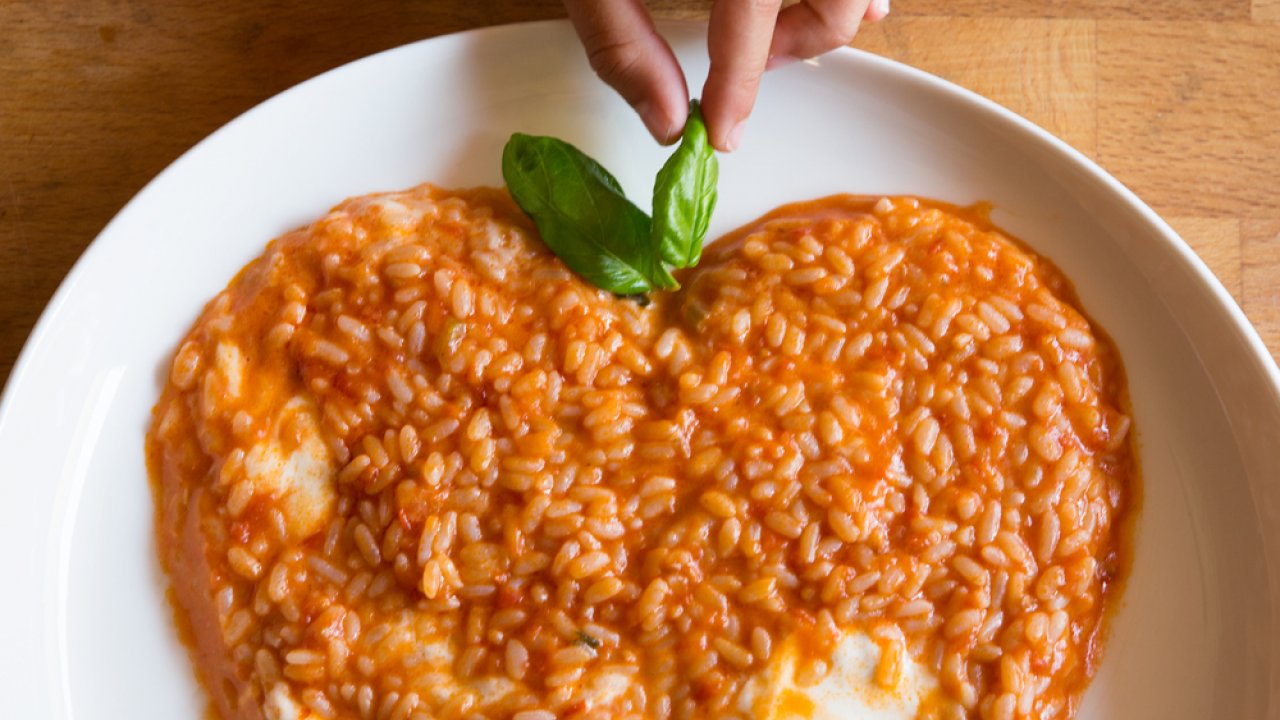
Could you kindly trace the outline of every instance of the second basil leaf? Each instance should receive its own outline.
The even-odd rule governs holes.
[[[690,267],[697,264],[701,256],[702,246],[717,199],[718,161],[708,140],[706,127],[697,100],[690,103],[690,113],[683,132],[680,145],[660,170],[655,182],[651,231],[652,241],[664,261],[675,267]]]

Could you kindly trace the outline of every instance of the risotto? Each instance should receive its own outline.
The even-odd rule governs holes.
[[[894,718],[1070,718],[1099,658],[1104,611],[1115,599],[1136,488],[1122,370],[1111,344],[1075,309],[1070,288],[1054,268],[971,213],[917,199],[837,197],[783,208],[713,244],[678,292],[654,294],[651,304],[613,296],[576,279],[539,241],[531,224],[502,191],[422,188],[349,200],[316,223],[278,239],[210,303],[178,349],[148,437],[160,551],[199,674],[223,720],[295,719],[824,717],[860,703]]]

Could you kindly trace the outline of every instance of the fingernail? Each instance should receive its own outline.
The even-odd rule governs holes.
[[[882,17],[887,16],[890,11],[890,0],[873,0],[872,4],[878,14]]]
[[[728,134],[725,139],[725,148],[726,152],[731,152],[737,149],[741,142],[743,134],[745,130],[745,121],[740,121]]]
[[[772,56],[768,59],[766,66],[766,70],[774,70],[797,62],[799,59],[791,55],[784,54]]]
[[[659,109],[648,101],[641,101],[633,107],[651,134],[662,144],[669,144],[677,134],[677,130],[669,118]]]

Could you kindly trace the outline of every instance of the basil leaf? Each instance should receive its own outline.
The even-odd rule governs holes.
[[[679,286],[651,249],[650,218],[625,197],[617,180],[595,161],[571,145],[555,138],[516,133],[510,138],[503,151],[502,167],[504,179],[514,200],[533,220],[547,246],[575,272],[597,286],[620,295],[643,293],[656,288],[673,288]]]
[[[652,242],[664,261],[675,267],[691,267],[699,262],[703,243],[717,199],[718,161],[708,140],[706,127],[698,104],[696,100],[690,102],[690,113],[682,134],[681,143],[659,172],[656,178],[653,199]]]

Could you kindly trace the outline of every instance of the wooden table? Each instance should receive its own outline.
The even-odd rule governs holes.
[[[0,382],[5,378],[42,308],[79,254],[128,199],[184,150],[249,107],[308,77],[369,53],[430,36],[486,25],[562,16],[558,0],[313,0],[289,2],[166,0],[0,0]],[[926,69],[990,97],[1066,139],[1132,188],[1175,226],[1219,276],[1259,329],[1273,353],[1280,354],[1280,0],[898,0],[888,21],[863,30],[855,45]],[[655,0],[650,7],[661,17],[705,18],[707,0]]]

